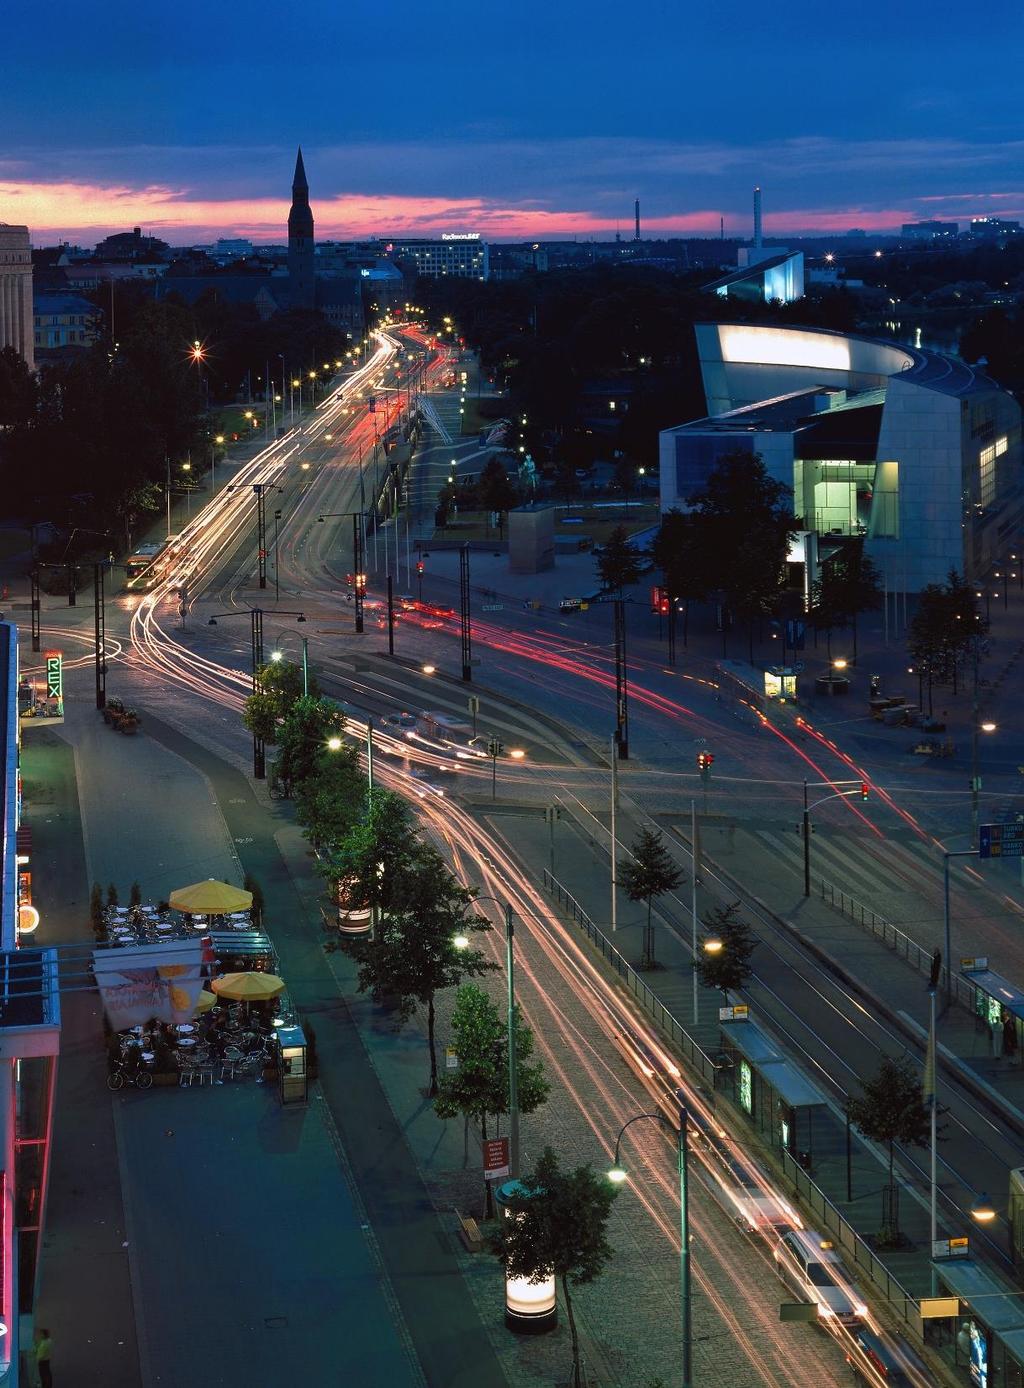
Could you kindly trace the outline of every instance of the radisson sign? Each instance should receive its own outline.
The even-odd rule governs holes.
[[[480,240],[480,233],[442,233],[441,240],[447,242],[471,242]]]

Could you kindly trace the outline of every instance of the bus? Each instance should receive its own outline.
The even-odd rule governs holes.
[[[180,558],[182,547],[180,536],[172,536],[163,541],[149,542],[138,545],[129,556],[125,564],[125,586],[130,592],[145,592],[151,590],[157,583],[166,578],[171,567]]]

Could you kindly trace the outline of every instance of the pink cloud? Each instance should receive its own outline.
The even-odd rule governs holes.
[[[88,243],[136,224],[175,243],[211,239],[221,235],[245,236],[257,242],[281,242],[286,237],[287,199],[263,197],[213,200],[180,188],[156,184],[141,187],[68,181],[26,182],[0,181],[0,207],[6,220],[27,223],[37,244],[60,237]],[[552,239],[578,237],[611,237],[619,227],[617,219],[577,207],[560,207],[524,201],[505,203],[486,197],[443,198],[349,193],[313,200],[318,238],[358,239],[381,235],[433,235],[452,230],[474,230],[493,240]],[[914,197],[908,206],[893,208],[842,207],[774,210],[764,221],[768,235],[838,234],[853,226],[878,233],[893,232],[904,222],[943,215],[962,220],[990,209],[997,200],[1000,215],[1017,216],[1024,200],[1011,193]],[[703,209],[656,217],[644,216],[644,234],[717,236],[720,224],[718,209]],[[732,235],[748,235],[749,218],[733,214],[725,217],[725,230]]]

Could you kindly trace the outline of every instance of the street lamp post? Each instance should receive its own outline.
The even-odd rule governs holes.
[[[972,817],[972,834],[977,835],[979,820],[979,801],[981,785],[978,763],[978,731],[989,733],[996,731],[996,723],[987,720],[979,723],[978,714],[977,680],[976,679],[972,710],[972,730],[971,753],[972,758],[971,789]]]
[[[834,798],[847,798],[859,794],[862,799],[868,799],[868,784],[864,780],[811,782],[804,780],[802,829],[804,867],[804,898],[811,897],[810,850],[811,824],[810,813],[822,803]],[[853,786],[850,790],[840,789],[820,798],[812,804],[808,804],[808,788],[812,786],[819,787],[826,786]]]
[[[677,1143],[677,1162],[680,1196],[680,1285],[682,1340],[682,1388],[693,1388],[692,1356],[691,1275],[689,1244],[687,1149],[688,1114],[684,1090],[676,1090],[676,1097],[679,1108],[679,1125],[675,1131]],[[672,1131],[672,1126],[662,1113],[638,1114],[624,1125],[616,1138],[614,1164],[608,1178],[619,1184],[629,1175],[619,1163],[620,1146],[623,1135],[632,1124],[642,1120],[653,1120]]]
[[[251,627],[251,665],[252,695],[260,692],[260,671],[264,663],[263,630],[263,609],[253,607],[250,611]],[[253,774],[255,779],[266,779],[265,739],[254,731],[253,736]],[[244,611],[236,611],[215,614],[208,619],[208,625],[217,626],[219,619],[239,617],[244,615]],[[306,621],[304,613],[292,611],[273,614],[294,616],[300,624]]]
[[[279,583],[279,526],[282,514],[282,509],[275,509],[274,516],[274,558],[275,580],[275,600],[279,601],[280,594]]]
[[[944,908],[944,951],[946,963],[946,1011],[952,1005],[952,972],[951,927],[950,874],[950,859],[955,857],[978,856],[978,849],[956,851],[943,850]]]

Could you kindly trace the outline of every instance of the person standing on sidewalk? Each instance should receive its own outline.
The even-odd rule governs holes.
[[[51,1356],[52,1344],[49,1329],[39,1328],[36,1332],[35,1339],[34,1352],[40,1388],[52,1388]]]

